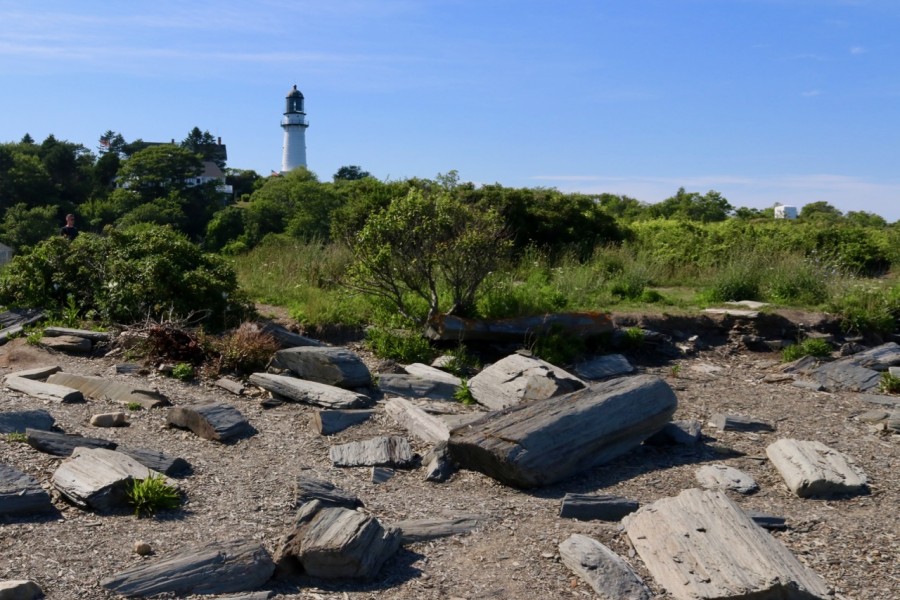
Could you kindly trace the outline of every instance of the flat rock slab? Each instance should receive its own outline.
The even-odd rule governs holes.
[[[224,389],[232,394],[240,396],[244,394],[245,389],[243,383],[226,378],[220,378],[214,383],[218,387]]]
[[[742,494],[749,494],[758,491],[759,487],[753,477],[744,472],[729,466],[720,464],[701,466],[695,473],[695,477],[702,488],[733,491]]]
[[[48,382],[66,386],[79,390],[87,397],[99,400],[110,401],[124,405],[135,403],[140,404],[145,410],[170,405],[166,396],[155,390],[141,387],[129,382],[104,378],[96,376],[88,376],[70,373],[60,372],[52,375],[48,378]]]
[[[14,372],[9,374],[8,376],[13,376],[42,381],[46,380],[49,376],[57,372],[61,371],[61,367],[57,365],[48,365]]]
[[[431,518],[399,521],[391,524],[392,528],[400,529],[401,535],[401,544],[406,545],[461,534],[470,533],[490,520],[485,515],[473,514],[462,514],[449,518]]]
[[[84,402],[84,395],[78,390],[71,387],[14,376],[7,376],[4,380],[6,387],[23,393],[29,396],[40,399],[63,403]]]
[[[462,379],[453,374],[438,368],[420,363],[411,363],[403,368],[408,374],[417,376],[426,379],[445,382],[457,387],[462,384]]]
[[[49,349],[67,353],[80,354],[86,354],[90,352],[92,348],[92,344],[91,340],[81,337],[68,335],[58,336],[45,336],[40,339],[39,345]]]
[[[142,480],[157,474],[124,453],[102,448],[88,448],[80,447],[75,449],[70,458],[62,462],[51,478],[52,485],[64,496],[80,508],[107,511],[126,506],[127,486],[134,480]]]
[[[652,445],[696,445],[700,441],[702,433],[702,427],[699,421],[693,420],[677,420],[666,424],[663,429],[646,440],[645,443]]]
[[[620,354],[610,354],[577,364],[574,369],[575,373],[581,378],[589,380],[597,380],[624,375],[632,373],[635,369],[627,359],[626,357]]]
[[[355,495],[339,488],[330,482],[302,474],[297,477],[294,492],[294,506],[300,506],[308,502],[317,501],[326,506],[337,506],[352,509],[363,506],[362,501]]]
[[[559,552],[563,563],[575,574],[583,580],[604,600],[649,600],[652,596],[650,591],[640,578],[628,564],[614,552],[596,540],[580,534],[574,534],[559,544]]]
[[[494,342],[510,341],[520,343],[524,340],[546,332],[558,332],[571,337],[587,338],[610,333],[615,329],[612,319],[607,313],[591,311],[583,312],[553,313],[543,315],[497,319],[489,319],[479,320],[462,318],[454,315],[439,315],[428,323],[425,335],[433,340],[442,340],[455,342],[480,340]]]
[[[44,592],[37,583],[29,580],[8,580],[6,581],[0,581],[0,599],[5,600],[36,600],[44,598]]]
[[[414,460],[414,455],[406,438],[397,436],[382,436],[371,439],[333,446],[329,450],[329,456],[335,467],[375,466],[410,467]]]
[[[721,413],[715,413],[710,420],[711,425],[722,431],[757,432],[773,432],[775,428],[769,423],[752,418],[738,415],[729,415]]]
[[[170,456],[162,452],[154,450],[142,448],[130,448],[121,446],[116,448],[117,451],[129,456],[149,469],[170,476],[177,475],[185,472],[190,469],[190,464],[183,458]]]
[[[817,441],[803,441],[792,439],[781,439],[766,447],[766,454],[779,472],[791,491],[800,497],[854,494],[863,492],[867,484],[867,479],[863,471],[847,456]]]
[[[758,311],[742,309],[722,308],[708,308],[701,311],[704,313],[714,315],[737,317],[752,320],[756,319],[760,316]]]
[[[52,504],[50,496],[40,485],[36,479],[9,466],[0,463],[0,517],[47,513],[55,510]]]
[[[487,367],[468,381],[468,387],[473,397],[481,404],[493,410],[497,410],[531,401],[542,400],[574,391],[585,387],[585,382],[561,369],[543,360],[518,354],[512,354]]]
[[[640,506],[637,501],[618,496],[606,495],[596,495],[567,493],[562,500],[559,516],[563,518],[571,518],[581,520],[598,520],[614,522],[620,520],[625,516],[637,510]]]
[[[222,403],[211,402],[177,407],[170,410],[167,416],[167,425],[187,429],[192,431],[201,438],[215,441],[224,442],[254,434],[255,430],[235,407]]]
[[[403,398],[390,398],[384,404],[386,414],[413,436],[425,442],[435,444],[447,441],[450,436],[450,429],[446,422],[440,418],[429,414],[409,401]]]
[[[42,452],[56,456],[70,456],[77,447],[115,449],[118,445],[114,441],[96,438],[90,438],[75,434],[68,434],[38,430],[27,428],[25,432],[27,444]]]
[[[287,570],[298,565],[310,576],[331,579],[355,578],[368,579],[375,577],[385,561],[396,552],[400,544],[400,532],[396,529],[383,527],[375,518],[356,511],[338,507],[329,507],[314,501],[304,505],[299,512],[294,529],[281,540],[275,558],[278,565]]]
[[[900,345],[894,342],[890,342],[862,352],[822,365],[809,373],[810,378],[819,383],[828,391],[857,391],[864,392],[876,390],[880,386],[881,372],[887,371],[891,366],[900,365]]]
[[[272,366],[289,370],[299,378],[342,388],[351,388],[364,387],[371,384],[371,374],[359,356],[346,347],[297,347],[276,351],[272,361]]]
[[[900,396],[892,396],[873,394],[859,394],[857,397],[864,402],[884,406],[891,408],[900,408]]]
[[[249,382],[273,393],[282,398],[332,409],[348,409],[365,407],[371,404],[371,400],[368,396],[332,385],[289,376],[264,373],[254,373],[249,377]]]
[[[677,600],[721,599],[738,600],[824,600],[830,597],[828,587],[818,575],[800,563],[795,556],[774,537],[753,522],[724,492],[689,489],[674,497],[664,498],[624,518],[623,523],[629,539],[656,582]]]
[[[42,409],[33,410],[0,412],[0,434],[19,433],[25,433],[26,429],[49,431],[54,427],[55,420],[50,413]]]
[[[386,395],[394,395],[409,398],[430,398],[448,401],[454,399],[454,394],[459,386],[440,379],[431,379],[409,374],[396,374],[388,373],[379,375],[378,382],[378,388]]]
[[[43,331],[44,337],[55,337],[72,336],[87,339],[93,342],[105,342],[109,341],[111,336],[108,332],[69,328],[54,326],[46,326]]]
[[[283,349],[298,347],[317,347],[325,345],[322,342],[293,332],[279,325],[272,323],[268,323],[262,327],[262,331],[271,335],[281,347]]]
[[[653,376],[642,375],[605,381],[566,395],[529,403],[490,413],[478,421],[452,431],[449,443],[451,455],[461,467],[482,472],[508,485],[519,487],[533,487],[557,482],[609,461],[627,452],[658,431],[669,421],[677,406],[675,394],[665,381]]]
[[[321,410],[316,412],[313,418],[313,427],[320,435],[332,435],[350,427],[364,422],[371,418],[376,412],[371,409],[363,409],[359,410]]]
[[[222,543],[216,542],[198,547],[186,549],[174,556],[147,564],[142,564],[100,581],[101,586],[123,596],[132,597],[144,597],[165,594],[184,596],[195,594],[209,595],[250,591],[265,584],[274,575],[275,565],[265,548],[260,544],[243,540],[235,540]]]

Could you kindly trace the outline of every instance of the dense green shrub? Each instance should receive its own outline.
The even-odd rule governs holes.
[[[900,324],[900,284],[894,284],[893,288],[872,283],[857,283],[835,295],[828,305],[829,311],[839,314],[845,331],[853,333],[871,333],[883,335],[898,331]]]
[[[206,315],[206,323],[214,327],[242,319],[251,308],[247,299],[238,289],[234,270],[220,257],[203,253],[183,235],[167,227],[144,224],[120,230],[112,229],[104,237],[84,232],[71,242],[61,237],[51,238],[35,246],[31,252],[17,255],[0,276],[0,304],[62,310],[73,296],[84,317],[110,323],[131,323],[150,318],[157,319],[165,315]]]

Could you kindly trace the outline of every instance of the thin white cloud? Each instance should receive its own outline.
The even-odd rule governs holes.
[[[860,46],[855,46],[850,48],[850,54],[853,55],[860,55],[866,53],[867,51],[864,47]]]
[[[802,96],[807,97],[814,97],[822,95],[822,91],[817,89],[813,89],[815,90],[808,90],[801,93]]]

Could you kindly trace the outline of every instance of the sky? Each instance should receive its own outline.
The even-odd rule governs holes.
[[[691,192],[719,191],[733,206],[758,208],[826,201],[843,211],[871,211],[892,222],[900,220],[900,0],[292,0],[18,1],[0,0],[0,142],[19,141],[26,132],[39,142],[49,134],[97,150],[100,135],[111,128],[129,140],[181,141],[195,125],[223,139],[228,151],[228,166],[269,174],[280,169],[283,134],[280,123],[287,93],[296,84],[305,96],[307,165],[325,182],[343,165],[357,165],[383,181],[458,171],[461,181],[517,187],[553,187],[565,192],[624,194],[650,204],[666,199],[682,187]]]

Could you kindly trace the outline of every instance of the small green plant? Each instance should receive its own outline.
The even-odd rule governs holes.
[[[380,357],[396,360],[405,363],[422,362],[427,364],[433,359],[436,353],[427,339],[413,331],[392,328],[381,326],[376,326],[366,330],[366,344],[368,348]]]
[[[195,374],[194,367],[188,363],[179,363],[172,368],[171,376],[176,379],[187,382],[193,379]]]
[[[530,349],[538,358],[555,365],[562,365],[570,363],[579,356],[585,353],[585,343],[583,338],[566,332],[558,327],[553,327],[548,331],[539,335]]]
[[[25,433],[21,432],[12,432],[5,435],[6,441],[10,443],[27,443],[27,437]]]
[[[790,362],[806,356],[811,356],[819,358],[824,358],[830,356],[832,349],[831,345],[825,340],[817,338],[808,338],[797,344],[789,346],[783,349],[782,354],[782,358],[783,362]]]
[[[645,339],[644,331],[639,327],[631,327],[625,330],[622,340],[622,345],[625,349],[634,350],[638,350],[643,346]]]
[[[896,394],[900,393],[900,377],[897,377],[886,371],[882,373],[880,385],[883,392],[889,394]]]
[[[77,305],[74,294],[67,294],[66,303],[61,312],[61,320],[64,326],[70,328],[74,328],[78,326],[80,322],[79,315],[80,311]]]
[[[673,364],[670,368],[670,374],[672,378],[678,378],[680,374],[682,368],[680,364]]]
[[[477,372],[481,369],[481,364],[477,357],[471,354],[461,342],[456,348],[447,352],[451,359],[445,368],[453,374],[459,377],[465,377]]]
[[[39,345],[41,340],[43,337],[44,330],[43,327],[36,327],[32,328],[25,328],[25,332],[26,340],[29,345]]]
[[[135,508],[135,516],[150,515],[158,511],[177,508],[181,502],[181,497],[177,489],[167,484],[163,475],[152,475],[145,479],[133,479],[126,493],[127,502]]]
[[[463,379],[461,385],[454,391],[454,398],[459,402],[465,405],[474,405],[476,401],[468,385],[468,380]]]
[[[130,402],[126,404],[126,408],[130,411],[139,411],[143,409],[143,406],[138,402]]]

